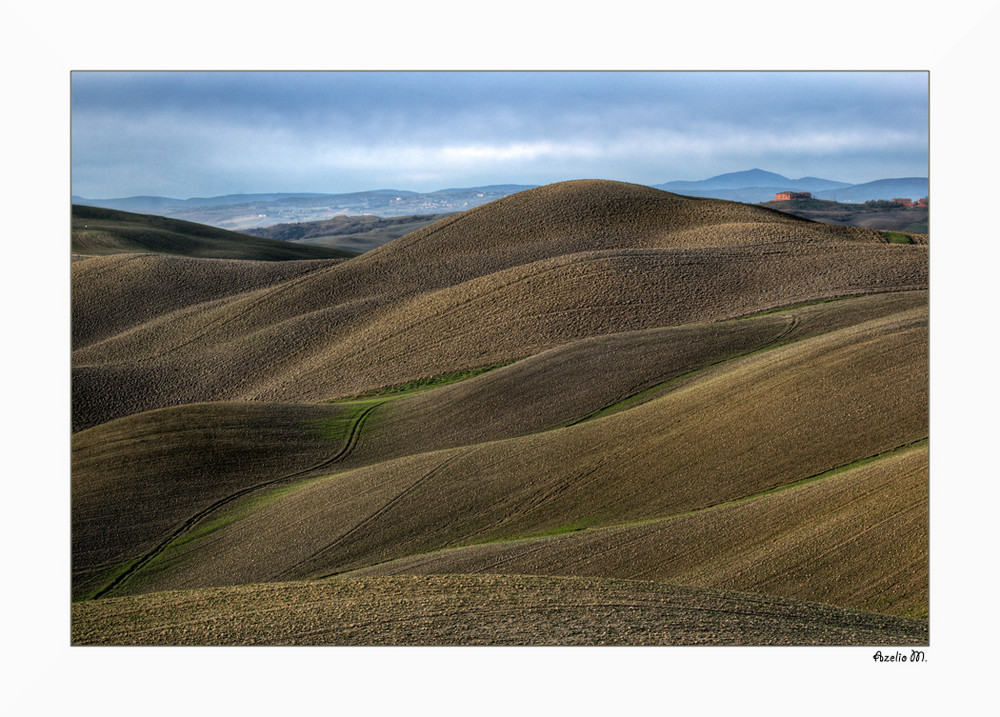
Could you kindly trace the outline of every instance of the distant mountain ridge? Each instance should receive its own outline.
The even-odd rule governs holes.
[[[759,169],[724,174],[700,181],[675,181],[653,186],[660,189],[677,193],[684,193],[684,190],[712,190],[741,189],[767,187],[779,187],[793,191],[818,191],[853,186],[847,183],[812,177],[806,177],[798,179],[790,179],[779,174]]]
[[[929,196],[929,183],[928,178],[920,177],[910,177],[906,178],[898,178],[882,179],[845,188],[814,193],[817,198],[837,200],[841,202],[860,203],[871,200],[890,200],[896,198],[904,198],[917,199]]]
[[[398,189],[382,189],[340,194],[302,193],[241,194],[183,199],[154,196],[141,196],[106,199],[92,199],[73,195],[72,204],[158,215],[234,230],[269,227],[277,224],[325,220],[338,216],[372,215],[382,217],[395,217],[463,211],[531,188],[536,185],[499,184],[475,187],[442,189],[431,192],[416,192]],[[927,177],[887,178],[861,184],[853,184],[810,176],[794,179],[772,172],[757,168],[694,181],[674,181],[649,186],[677,194],[699,197],[707,197],[755,204],[774,200],[777,193],[784,191],[810,192],[817,198],[856,203],[872,200],[906,197],[915,199],[929,195]]]
[[[893,178],[881,179],[861,184],[853,184],[810,176],[794,179],[760,169],[729,173],[698,181],[674,181],[652,186],[659,189],[690,196],[708,197],[748,203],[760,203],[774,200],[777,193],[785,191],[810,192],[817,198],[856,203],[867,201],[900,197],[920,198],[929,195],[929,183],[926,177]]]

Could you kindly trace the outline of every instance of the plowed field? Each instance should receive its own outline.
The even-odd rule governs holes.
[[[73,633],[75,642],[220,644],[925,644],[928,618],[928,245],[894,244],[870,230],[818,224],[758,207],[683,197],[636,185],[591,180],[540,187],[452,216],[349,260],[267,261],[122,254],[73,261]]]

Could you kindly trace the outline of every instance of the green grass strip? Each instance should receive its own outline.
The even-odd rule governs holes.
[[[136,558],[120,564],[110,569],[97,578],[94,586],[87,592],[72,598],[72,602],[83,602],[93,600],[97,595],[103,591],[106,586],[131,569],[140,559]]]
[[[321,476],[273,488],[260,494],[249,496],[225,509],[219,514],[206,520],[195,528],[178,536],[150,561],[135,573],[136,578],[169,566],[180,558],[178,551],[185,546],[200,540],[222,528],[241,519],[279,499],[327,477]]]
[[[355,429],[355,425],[365,411],[372,406],[387,402],[391,398],[383,397],[371,399],[355,399],[336,402],[337,406],[343,406],[345,410],[339,415],[331,418],[319,419],[309,422],[318,429],[323,438],[333,441],[347,441]]]
[[[452,383],[476,376],[498,368],[512,364],[514,360],[478,368],[459,371],[420,379],[404,384],[385,387],[360,394],[344,402],[348,402],[373,397],[390,396],[394,397],[404,394],[409,394]]]
[[[890,243],[903,244],[913,244],[914,242],[912,238],[908,234],[894,231],[880,231],[880,234],[887,239]]]

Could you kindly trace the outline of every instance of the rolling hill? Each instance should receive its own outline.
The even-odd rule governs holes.
[[[281,224],[245,230],[247,234],[275,239],[313,244],[362,253],[444,218],[449,214],[426,214],[386,218],[367,215],[357,216],[340,216],[321,221]]]
[[[154,253],[203,258],[250,259],[272,261],[299,259],[314,259],[349,258],[357,253],[337,249],[299,245],[246,235],[175,219],[79,205],[72,207],[72,252],[77,255],[113,255],[127,253]]]
[[[928,246],[892,243],[875,230],[819,224],[768,209],[603,180],[580,180],[530,189],[443,219],[348,260],[270,262],[122,255],[89,258],[73,264],[73,581],[75,642],[390,643],[924,644],[927,632]],[[432,616],[458,603],[479,614],[490,589],[518,623],[505,634],[493,622],[471,631]],[[388,610],[402,632],[364,627],[370,610]],[[140,613],[146,637],[125,637],[121,620]],[[568,611],[555,622],[541,604],[566,598]],[[181,639],[171,626],[189,620],[209,626]],[[408,597],[389,609],[376,596],[390,589]],[[745,626],[721,620],[727,608],[748,612]],[[185,607],[210,596],[212,608],[195,614]],[[703,607],[711,629],[693,619]]]

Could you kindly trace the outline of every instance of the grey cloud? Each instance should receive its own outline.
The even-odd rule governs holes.
[[[147,193],[184,196],[241,191],[352,191],[385,186],[423,190],[466,184],[537,183],[587,176],[651,183],[696,178],[753,167],[854,181],[917,173],[926,165],[927,93],[924,73],[75,73],[73,77],[73,192],[94,197]]]

